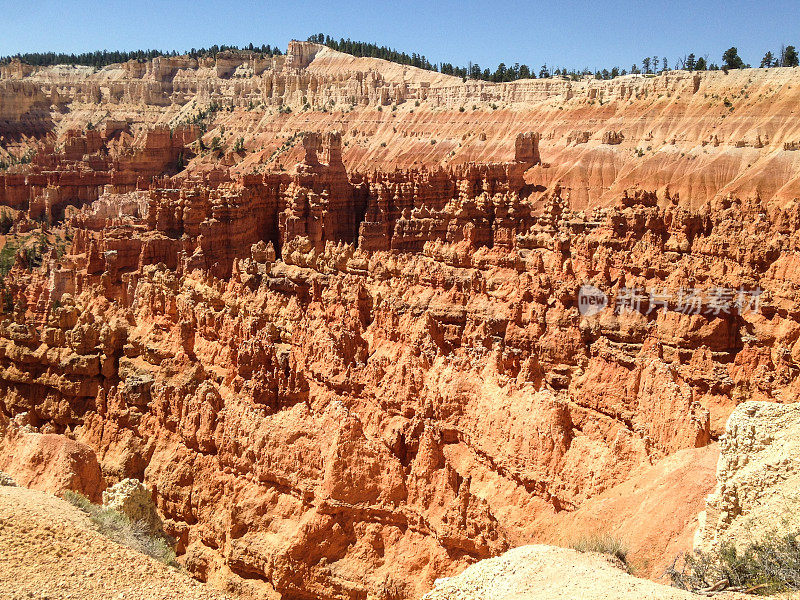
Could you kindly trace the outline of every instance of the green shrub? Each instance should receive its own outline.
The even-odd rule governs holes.
[[[90,500],[82,494],[68,489],[63,495],[63,499],[85,512],[89,513],[93,506]]]
[[[13,267],[18,246],[11,241],[7,241],[0,251],[0,275],[5,276],[11,269]]]
[[[0,170],[4,170],[14,165],[20,165],[29,164],[37,154],[36,149],[29,149],[26,153],[20,156],[16,156],[9,154],[6,160],[0,160]]]
[[[4,235],[8,234],[12,227],[14,222],[13,218],[4,210],[0,216],[0,233]]]
[[[112,509],[93,504],[88,498],[77,492],[66,491],[63,498],[86,513],[99,532],[115,542],[128,547],[152,557],[169,566],[178,567],[175,557],[174,547],[174,540],[167,535],[152,532],[148,525],[141,521],[132,521],[125,515]]]
[[[33,245],[25,249],[25,255],[27,260],[28,266],[31,269],[40,267],[43,261],[43,255],[40,247]]]
[[[702,552],[688,553],[676,559],[668,571],[674,585],[687,590],[702,590],[724,582],[724,589],[743,591],[751,593],[769,594],[800,589],[800,531],[791,534],[770,536],[761,541],[752,543],[739,550],[730,543],[721,544],[719,548],[712,552]]]

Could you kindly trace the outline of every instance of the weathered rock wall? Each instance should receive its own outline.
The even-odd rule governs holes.
[[[695,549],[706,551],[718,549],[721,544],[733,544],[740,547],[794,533],[800,528],[798,516],[800,469],[798,458],[798,421],[800,417],[800,406],[758,402],[748,402],[737,407],[728,420],[725,432],[720,441],[721,454],[717,469],[717,485],[706,501],[706,510],[701,514],[700,525],[695,540]]]
[[[786,70],[631,78],[608,83],[540,81],[498,85],[455,82],[443,76],[301,44],[286,58],[161,59],[100,70],[3,68],[1,84],[44,92],[52,123],[44,134],[19,132],[40,113],[26,109],[3,134],[18,148],[32,142],[40,150],[29,165],[15,165],[1,175],[0,204],[17,209],[12,235],[51,228],[72,235],[66,255],[51,251],[36,268],[22,251],[0,289],[0,430],[4,436],[58,434],[92,449],[108,484],[135,477],[149,488],[188,570],[201,579],[247,578],[297,598],[420,597],[436,579],[515,546],[553,535],[553,523],[580,523],[611,492],[683,449],[703,448],[722,434],[731,411],[744,400],[792,400],[798,393],[800,338],[797,277],[800,221],[793,150],[782,147],[793,131],[794,71]],[[591,315],[581,303],[584,284],[610,305]],[[737,142],[762,127],[770,130],[749,146]],[[356,94],[356,107],[341,112],[344,94]],[[732,110],[714,103],[729,92]],[[529,134],[530,122],[542,123],[543,133]],[[669,523],[680,534],[682,516]]]
[[[569,210],[557,191],[538,210],[519,174],[520,163],[455,168],[435,176],[397,172],[376,190],[408,189],[407,199],[396,192],[384,213],[405,212],[384,242],[402,247],[369,250],[341,237],[355,232],[337,219],[361,196],[374,214],[381,194],[368,191],[369,174],[348,176],[335,160],[336,135],[322,141],[312,136],[304,146],[308,156],[291,172],[230,180],[211,174],[203,181],[161,179],[136,199],[111,192],[70,220],[75,232],[71,252],[32,271],[18,263],[6,281],[16,306],[0,326],[0,419],[10,434],[22,419],[28,427],[72,437],[95,450],[106,479],[138,478],[152,490],[169,532],[177,537],[183,562],[200,579],[223,573],[266,580],[279,591],[301,597],[344,598],[386,593],[418,597],[435,578],[551,532],[548,520],[625,481],[637,470],[681,449],[702,446],[719,436],[729,412],[742,400],[788,397],[798,391],[794,360],[798,339],[794,256],[798,248],[797,209],[767,209],[760,203],[729,200],[695,211],[680,207],[679,199],[642,192],[623,196],[615,207],[587,214]],[[626,288],[678,292],[685,287],[764,289],[760,311],[722,311],[706,296],[696,314],[683,313],[675,301],[654,305],[645,291],[634,310],[580,315],[577,291],[587,281],[609,294],[612,306]],[[294,209],[298,186],[327,199],[324,219]],[[276,230],[257,220],[275,209]],[[410,231],[422,232],[423,243],[410,243]]]
[[[22,64],[2,67],[0,81],[0,133],[10,145],[30,143],[29,137],[61,137],[69,129],[109,119],[131,122],[133,129],[172,126],[192,121],[209,106],[219,109],[209,118],[206,144],[216,135],[230,146],[242,136],[251,155],[238,157],[245,173],[260,164],[294,163],[303,158],[282,147],[287,137],[301,131],[341,131],[343,162],[352,170],[434,167],[475,162],[481,163],[513,160],[515,136],[536,124],[549,160],[528,177],[549,188],[558,183],[571,190],[570,201],[575,208],[609,205],[626,189],[638,185],[664,193],[667,187],[694,208],[728,194],[774,199],[784,205],[800,195],[798,179],[800,128],[793,112],[800,93],[800,70],[784,68],[693,73],[676,71],[653,77],[630,75],[609,81],[545,79],[497,84],[459,79],[375,59],[353,57],[308,43],[292,42],[287,57],[261,58],[256,55],[219,55],[216,59],[160,58],[150,62],[110,66],[97,72],[81,67],[23,68]]]

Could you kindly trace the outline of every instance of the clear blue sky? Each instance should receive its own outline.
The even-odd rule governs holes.
[[[800,2],[796,0],[751,1],[735,0],[667,0],[652,2],[625,0],[543,2],[422,0],[383,2],[312,1],[276,2],[181,0],[164,1],[42,1],[0,0],[0,55],[31,51],[79,52],[99,49],[120,50],[143,49],[180,50],[216,44],[272,44],[284,49],[291,38],[304,39],[315,32],[362,41],[373,41],[408,52],[420,52],[433,62],[450,62],[462,66],[471,60],[492,69],[500,62],[521,62],[538,69],[541,64],[591,69],[615,66],[626,68],[646,55],[666,56],[671,66],[677,57],[693,52],[719,64],[723,50],[736,45],[743,60],[756,66],[767,49],[776,53],[782,42],[800,47]]]

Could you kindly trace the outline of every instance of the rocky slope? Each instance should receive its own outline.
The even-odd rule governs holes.
[[[798,481],[800,477],[798,459],[798,421],[800,414],[799,405],[781,405],[759,402],[749,402],[739,406],[731,415],[720,443],[721,455],[717,471],[717,485],[706,501],[706,509],[700,516],[700,525],[695,542],[696,549],[707,552],[724,543],[731,543],[741,547],[756,542],[800,531]]]
[[[702,448],[681,450],[659,461],[652,466],[646,465],[623,482],[587,500],[577,510],[542,516],[539,524],[542,534],[536,538],[540,541],[567,547],[584,544],[589,540],[596,539],[615,541],[621,544],[627,552],[626,560],[637,576],[650,578],[662,583],[670,583],[668,571],[676,558],[692,547],[699,525],[698,515],[705,506],[705,498],[714,491],[717,482],[716,469],[719,453],[716,443]]]
[[[138,598],[144,600],[160,600],[171,596],[195,600],[230,600],[235,597],[206,587],[186,575],[137,552],[112,542],[96,531],[85,514],[67,502],[46,494],[17,487],[0,486],[0,572],[0,596],[13,600],[21,600],[31,598],[105,600],[120,598]]]
[[[285,58],[160,59],[100,69],[4,67],[0,87],[4,149],[39,148],[31,163],[0,172],[0,201],[16,218],[9,239],[22,248],[3,284],[0,335],[0,451],[6,469],[38,486],[80,487],[83,482],[38,471],[51,434],[70,439],[70,457],[93,451],[101,472],[92,471],[93,492],[124,478],[142,479],[151,491],[187,569],[200,580],[256,581],[292,598],[418,598],[435,580],[513,547],[552,537],[556,529],[607,526],[635,535],[642,560],[675,551],[712,485],[708,463],[731,410],[745,400],[793,401],[798,391],[798,205],[791,139],[797,75],[791,69],[619,79],[609,83],[540,81],[498,85],[470,83],[296,42]],[[608,308],[587,312],[581,301],[588,286],[607,295]],[[656,500],[673,535],[641,515],[641,507]],[[597,523],[606,505],[620,511],[619,522]],[[720,111],[713,96],[722,94],[734,104]],[[736,147],[749,132],[757,132],[761,141]],[[31,248],[53,245],[40,262]],[[678,481],[692,488],[676,498]]]

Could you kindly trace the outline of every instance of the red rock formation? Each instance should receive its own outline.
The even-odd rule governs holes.
[[[149,129],[137,140],[127,134],[128,123],[108,121],[101,132],[96,130],[83,131],[67,130],[61,151],[56,152],[53,145],[45,145],[35,157],[31,166],[24,173],[0,174],[0,203],[25,212],[31,220],[62,220],[66,205],[81,206],[97,200],[106,185],[113,184],[112,191],[123,192],[135,190],[138,185],[146,185],[156,176],[173,169],[179,155],[191,156],[191,151],[185,147],[198,137],[197,127],[185,127],[172,132],[164,128]]]
[[[549,187],[559,183],[574,190],[571,200],[576,208],[612,205],[625,189],[640,185],[663,194],[668,186],[694,207],[730,193],[744,198],[756,194],[785,204],[798,195],[798,154],[793,151],[800,133],[790,107],[796,104],[800,77],[792,68],[694,73],[672,71],[652,78],[632,74],[609,81],[544,79],[497,84],[457,78],[374,59],[353,57],[306,42],[292,42],[286,56],[265,57],[249,53],[219,53],[216,58],[160,57],[146,63],[126,63],[95,73],[84,67],[33,68],[17,63],[0,67],[0,148],[14,149],[19,157],[38,138],[63,138],[68,129],[86,126],[87,112],[80,108],[93,103],[109,122],[129,122],[133,130],[192,122],[209,107],[223,108],[206,119],[205,143],[227,136],[230,147],[241,136],[256,156],[246,157],[244,173],[263,160],[276,168],[284,158],[285,133],[342,131],[343,161],[353,170],[412,168],[512,160],[515,136],[536,124],[551,164],[535,174],[537,183]]]
[[[68,490],[79,492],[94,502],[99,504],[105,484],[97,459],[93,451],[85,445],[60,435],[23,432],[15,432],[3,440],[0,450],[0,469],[12,476],[17,484],[28,488],[47,491],[51,493],[60,494]]]
[[[349,58],[326,49],[294,44],[289,58],[230,55],[196,61],[181,57],[109,68],[107,86],[87,74],[56,87],[37,69],[20,82],[17,72],[3,71],[3,87],[14,99],[15,131],[39,119],[44,106],[88,101],[108,109],[113,118],[91,131],[67,134],[67,117],[42,135],[36,160],[1,174],[0,203],[23,212],[14,225],[18,233],[36,226],[25,218],[48,217],[55,233],[68,226],[73,239],[64,257],[50,252],[37,268],[23,251],[3,283],[0,328],[0,430],[10,441],[25,427],[89,446],[109,484],[133,476],[149,487],[188,570],[203,580],[228,576],[259,580],[288,596],[303,598],[419,597],[438,578],[513,546],[552,536],[554,524],[589,522],[609,493],[680,450],[704,447],[717,438],[730,411],[743,400],[788,400],[798,393],[798,204],[784,201],[797,180],[793,163],[776,148],[791,129],[780,116],[754,145],[724,150],[714,150],[702,94],[723,85],[718,74],[630,78],[605,84],[542,81],[496,86]],[[701,149],[694,158],[647,156],[647,147],[689,119],[695,126],[682,142]],[[664,120],[615,122],[614,110],[635,114],[638,100],[657,91],[667,97]],[[710,289],[762,290],[759,311],[721,305]],[[584,284],[607,295],[610,308],[588,315],[580,303]],[[548,104],[554,97],[574,115],[555,125]],[[156,127],[121,117],[146,104]],[[590,133],[582,120],[604,115],[604,129]],[[749,154],[761,167],[725,167]],[[684,295],[695,287],[703,291],[690,312]],[[524,133],[535,116],[546,135]],[[331,101],[354,108],[333,117]],[[794,77],[782,72],[763,76],[780,82]],[[489,108],[494,101],[508,102],[515,110]],[[675,548],[648,537],[649,548]],[[583,131],[563,147],[559,136]],[[680,533],[683,513],[669,524]]]
[[[420,595],[434,578],[548,533],[553,515],[575,510],[640,469],[681,449],[707,445],[734,404],[746,398],[779,398],[798,389],[790,354],[772,350],[796,345],[796,298],[790,280],[797,246],[798,207],[766,210],[759,200],[728,200],[695,212],[681,207],[678,198],[639,191],[622,196],[617,206],[587,214],[571,210],[558,187],[540,204],[522,175],[537,157],[535,136],[520,137],[518,162],[348,175],[339,157],[339,135],[303,139],[305,157],[293,170],[230,179],[224,174],[154,180],[150,189],[122,195],[111,190],[70,219],[75,232],[70,254],[30,271],[20,263],[6,280],[16,307],[0,327],[1,426],[13,435],[16,415],[26,413],[31,426],[68,435],[95,450],[106,479],[141,478],[150,487],[190,570],[203,579],[227,569],[238,576],[264,579],[282,593],[337,598],[390,589],[408,598]],[[706,296],[694,315],[681,312],[676,302],[681,287],[764,288],[762,312],[718,312]],[[578,287],[587,281],[610,295],[612,306],[628,287],[643,290],[634,311],[580,316]],[[648,295],[652,289],[672,291],[674,300],[655,306]]]

